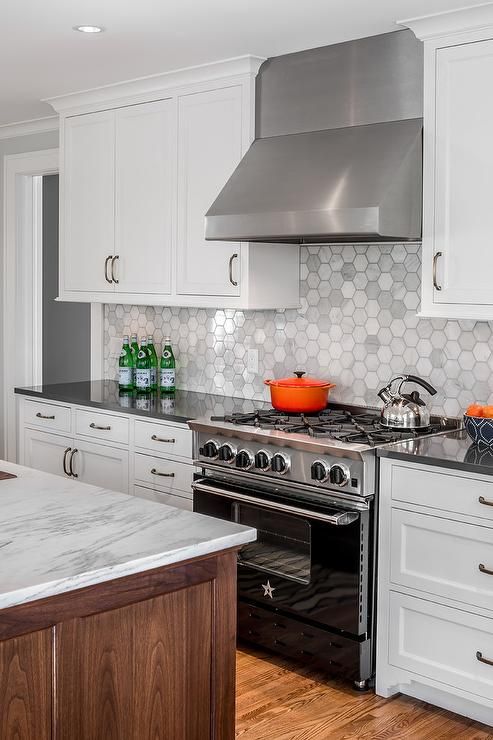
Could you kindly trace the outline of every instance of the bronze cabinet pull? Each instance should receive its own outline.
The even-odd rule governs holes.
[[[487,665],[492,666],[493,666],[493,660],[488,659],[483,657],[482,653],[480,651],[476,651],[476,656],[477,660]]]
[[[90,423],[90,428],[98,430],[102,430],[107,431],[111,430],[111,426],[101,426],[94,423]]]
[[[493,575],[493,570],[486,568],[484,564],[480,563],[478,567],[480,572],[485,573],[483,574]]]
[[[69,465],[70,475],[75,478],[78,478],[78,474],[74,472],[73,466],[73,462],[74,456],[78,451],[78,449],[74,448],[71,453],[69,461]]]
[[[232,285],[236,287],[238,284],[238,282],[234,280],[233,275],[233,263],[236,258],[238,258],[238,253],[235,253],[230,257],[229,262],[229,280]]]
[[[442,290],[442,286],[437,283],[437,264],[438,258],[442,256],[444,254],[440,251],[439,251],[434,254],[433,261],[433,286],[435,290],[440,291]]]
[[[485,499],[481,494],[478,499],[479,503],[483,505],[492,506],[493,508],[493,501],[492,501]]]
[[[114,270],[115,264],[116,261],[119,260],[119,255],[116,255],[112,257],[111,264],[111,270],[112,282],[116,284],[119,284],[119,279],[116,278]]]
[[[53,420],[55,419],[55,415],[44,415],[40,412],[37,412],[36,415],[37,418],[48,420]]]
[[[66,465],[67,457],[68,453],[71,451],[71,447],[67,447],[64,452],[63,457],[63,469],[65,474],[70,477],[71,475],[70,471],[68,470]]]
[[[168,438],[170,439],[165,438],[161,438],[153,433],[151,440],[160,442],[173,444],[177,441],[173,438]]]
[[[150,472],[154,475],[164,477],[175,477],[175,473],[173,472],[169,473],[165,472],[159,472],[156,468],[152,468]]]
[[[105,276],[105,280],[110,284],[112,283],[112,279],[108,277],[108,265],[110,260],[112,260],[112,255],[107,256],[107,257],[105,261],[104,270]]]

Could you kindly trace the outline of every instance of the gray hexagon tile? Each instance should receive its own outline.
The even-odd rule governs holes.
[[[269,394],[263,383],[263,378],[284,376],[301,367],[312,375],[329,379],[337,384],[332,396],[335,400],[371,406],[380,405],[376,392],[392,375],[409,372],[425,377],[439,390],[432,403],[433,412],[460,415],[465,405],[475,400],[485,403],[493,393],[493,324],[484,322],[419,319],[420,249],[419,245],[342,245],[301,248],[301,305],[299,309],[261,312],[216,309],[144,307],[115,305],[105,305],[105,377],[117,377],[117,360],[109,356],[109,339],[126,333],[153,334],[159,353],[164,336],[170,335],[176,349],[178,386],[190,390],[268,400]],[[253,376],[246,368],[246,351],[250,347],[259,351],[259,373]]]

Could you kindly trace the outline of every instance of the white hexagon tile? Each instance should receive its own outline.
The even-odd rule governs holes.
[[[301,306],[298,310],[244,311],[216,309],[144,307],[113,305],[105,306],[105,378],[117,378],[117,361],[109,357],[109,337],[122,337],[124,333],[153,334],[159,352],[164,335],[171,335],[177,358],[177,386],[183,389],[265,400],[270,397],[263,383],[264,378],[288,376],[293,370],[304,369],[309,375],[329,379],[338,385],[330,396],[335,400],[371,406],[380,405],[376,392],[393,376],[407,371],[422,376],[439,390],[431,405],[433,412],[456,416],[472,401],[486,402],[493,391],[493,336],[491,323],[418,318],[420,278],[420,245],[344,245],[301,248]],[[247,372],[245,352],[249,347],[259,350],[259,371],[256,376]]]

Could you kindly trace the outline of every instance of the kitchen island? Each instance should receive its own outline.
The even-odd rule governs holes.
[[[1,461],[0,470],[17,475],[14,479],[0,480],[0,740],[16,737],[33,740],[56,737],[68,740],[198,739],[230,740],[234,734],[234,668],[236,617],[236,550],[255,538],[255,530],[51,475]]]

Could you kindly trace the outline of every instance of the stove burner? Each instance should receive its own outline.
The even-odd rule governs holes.
[[[377,445],[404,440],[412,439],[419,436],[435,433],[441,430],[438,424],[425,429],[415,430],[391,430],[381,425],[379,412],[365,412],[334,408],[327,408],[315,415],[297,414],[289,414],[273,409],[255,411],[248,413],[235,413],[228,415],[211,417],[211,422],[224,422],[239,425],[253,426],[265,430],[271,429],[288,433],[297,433],[306,434],[315,438],[327,438],[349,443],[363,444],[373,447]]]

